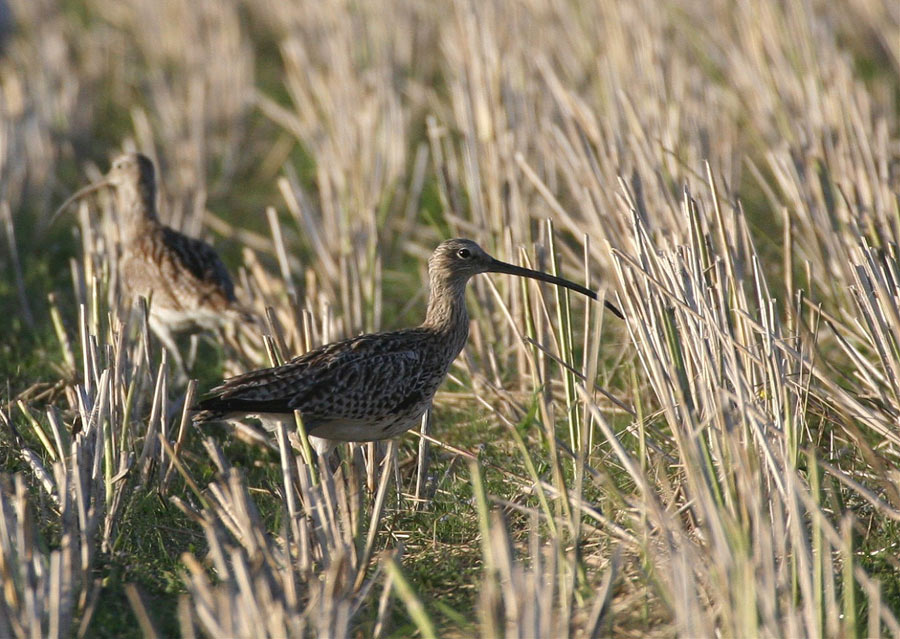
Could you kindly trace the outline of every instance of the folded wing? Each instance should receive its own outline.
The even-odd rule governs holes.
[[[399,413],[421,402],[430,389],[423,373],[420,351],[401,340],[385,339],[385,334],[363,336],[335,343],[298,357],[281,366],[252,372],[227,380],[197,405],[202,412],[195,417],[195,421],[207,421],[231,414],[292,413],[297,409],[306,418],[316,422],[351,421],[376,421],[386,416]]]

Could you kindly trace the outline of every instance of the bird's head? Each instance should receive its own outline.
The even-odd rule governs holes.
[[[472,240],[456,238],[444,241],[436,249],[429,260],[429,271],[432,275],[451,281],[467,280],[476,274],[490,272],[492,263],[498,262]]]
[[[153,162],[146,156],[139,153],[126,153],[119,156],[113,161],[110,169],[105,177],[105,182],[111,187],[134,186],[152,192],[155,187],[155,172]]]
[[[466,239],[451,239],[440,244],[434,252],[429,261],[429,270],[433,282],[437,280],[455,283],[463,283],[473,276],[482,273],[505,273],[551,283],[571,289],[594,299],[598,298],[595,292],[571,281],[548,274],[507,263],[494,258],[473,241]]]
[[[596,292],[573,282],[553,275],[503,262],[494,258],[472,240],[456,238],[444,241],[436,249],[429,260],[429,270],[433,287],[440,286],[462,287],[472,276],[482,273],[504,273],[543,281],[574,290],[593,299],[598,299]],[[604,302],[617,316],[622,317],[621,312],[609,302]]]
[[[48,224],[53,225],[63,212],[74,202],[103,188],[112,188],[119,203],[117,208],[120,214],[137,213],[146,217],[155,217],[155,200],[156,190],[154,165],[148,157],[139,153],[126,153],[119,156],[113,161],[110,169],[102,180],[81,189],[67,199],[56,211]]]

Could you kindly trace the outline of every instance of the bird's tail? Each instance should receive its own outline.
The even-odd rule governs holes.
[[[191,417],[194,424],[199,424],[208,422],[221,421],[225,420],[226,412],[222,410],[213,408],[203,408],[202,403],[194,411]]]

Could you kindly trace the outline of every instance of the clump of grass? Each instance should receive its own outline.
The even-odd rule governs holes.
[[[175,502],[203,528],[209,546],[208,559],[216,579],[212,580],[202,562],[189,553],[183,557],[189,594],[182,597],[178,610],[182,634],[193,635],[197,625],[211,636],[303,636],[308,629],[322,636],[348,637],[354,619],[379,573],[365,575],[372,556],[370,547],[361,545],[360,473],[354,473],[346,480],[340,470],[334,477],[325,467],[318,472],[291,454],[283,427],[279,435],[283,482],[279,490],[281,534],[274,538],[268,533],[240,475],[211,442],[206,445],[222,476],[211,488],[203,511],[198,513],[179,499]],[[371,527],[378,530],[380,509],[376,504]],[[375,502],[384,498],[388,481],[382,481]],[[387,457],[384,476],[389,477],[391,455]]]
[[[83,304],[79,322],[80,348],[78,367],[83,383],[66,390],[72,429],[56,407],[49,408],[43,419],[20,400],[15,408],[21,418],[4,413],[3,421],[22,460],[29,469],[40,498],[41,521],[35,523],[32,503],[21,475],[3,487],[3,524],[0,540],[3,550],[4,581],[8,584],[3,605],[4,628],[9,636],[63,636],[71,632],[83,637],[88,632],[102,586],[94,575],[99,553],[110,554],[123,531],[117,527],[122,505],[133,486],[136,466],[148,467],[147,454],[140,454],[128,416],[133,396],[125,391],[138,380],[127,370],[117,369],[119,343],[98,342],[97,334],[90,328],[90,313]],[[164,361],[157,379],[157,399],[165,393]],[[68,361],[75,361],[74,354],[67,350]],[[146,375],[140,362],[135,370]],[[110,359],[104,363],[101,348]],[[150,418],[155,423],[158,418],[158,413]]]
[[[645,551],[658,568],[654,571],[684,634],[705,634],[719,627],[734,635],[855,634],[859,631],[855,602],[846,595],[862,588],[879,617],[869,620],[869,629],[883,625],[894,633],[898,620],[881,604],[879,589],[863,570],[841,531],[848,526],[847,512],[835,518],[823,501],[819,462],[807,438],[812,426],[807,421],[811,372],[808,349],[798,350],[785,339],[782,325],[775,315],[767,281],[739,210],[732,210],[726,223],[715,199],[712,205],[721,233],[714,234],[698,203],[686,194],[683,206],[691,244],[658,247],[639,222],[635,228],[636,257],[619,253],[619,277],[629,305],[629,325],[650,381],[661,405],[679,463],[673,464],[649,454],[639,460],[620,445],[614,449],[642,491],[646,510],[640,514],[657,532],[645,536]],[[643,467],[654,467],[672,488],[647,482]],[[715,183],[709,182],[710,192],[716,198]]]

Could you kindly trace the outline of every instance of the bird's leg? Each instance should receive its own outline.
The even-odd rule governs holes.
[[[397,446],[395,445],[389,447],[389,451],[393,459],[392,467],[393,465],[397,504],[397,509],[400,510],[402,501],[402,487]]]
[[[320,469],[324,463],[333,475],[340,466],[340,458],[334,450],[340,442],[310,435],[308,438],[311,446],[319,456],[319,463]]]
[[[422,435],[419,440],[416,474],[416,481],[414,499],[414,508],[417,510],[421,508],[425,502],[423,496],[425,489],[429,460],[429,452],[428,441],[426,438],[431,422],[431,410],[429,407],[422,415],[419,433]]]
[[[331,471],[335,473],[340,464],[340,458],[334,451],[336,447],[340,442],[310,435],[308,438],[312,450],[317,454],[319,466],[326,464]],[[290,428],[288,435],[289,440],[293,448],[298,451],[302,451],[303,445],[299,434],[295,428]]]
[[[190,334],[190,343],[187,360],[186,361],[187,369],[193,369],[195,364],[199,340],[198,334]]]
[[[170,330],[162,323],[154,320],[151,314],[150,321],[150,327],[153,331],[175,363],[179,382],[187,379],[187,370],[176,343]]]
[[[309,435],[308,437],[311,447],[321,456],[326,457],[335,449],[339,442],[315,436]]]

